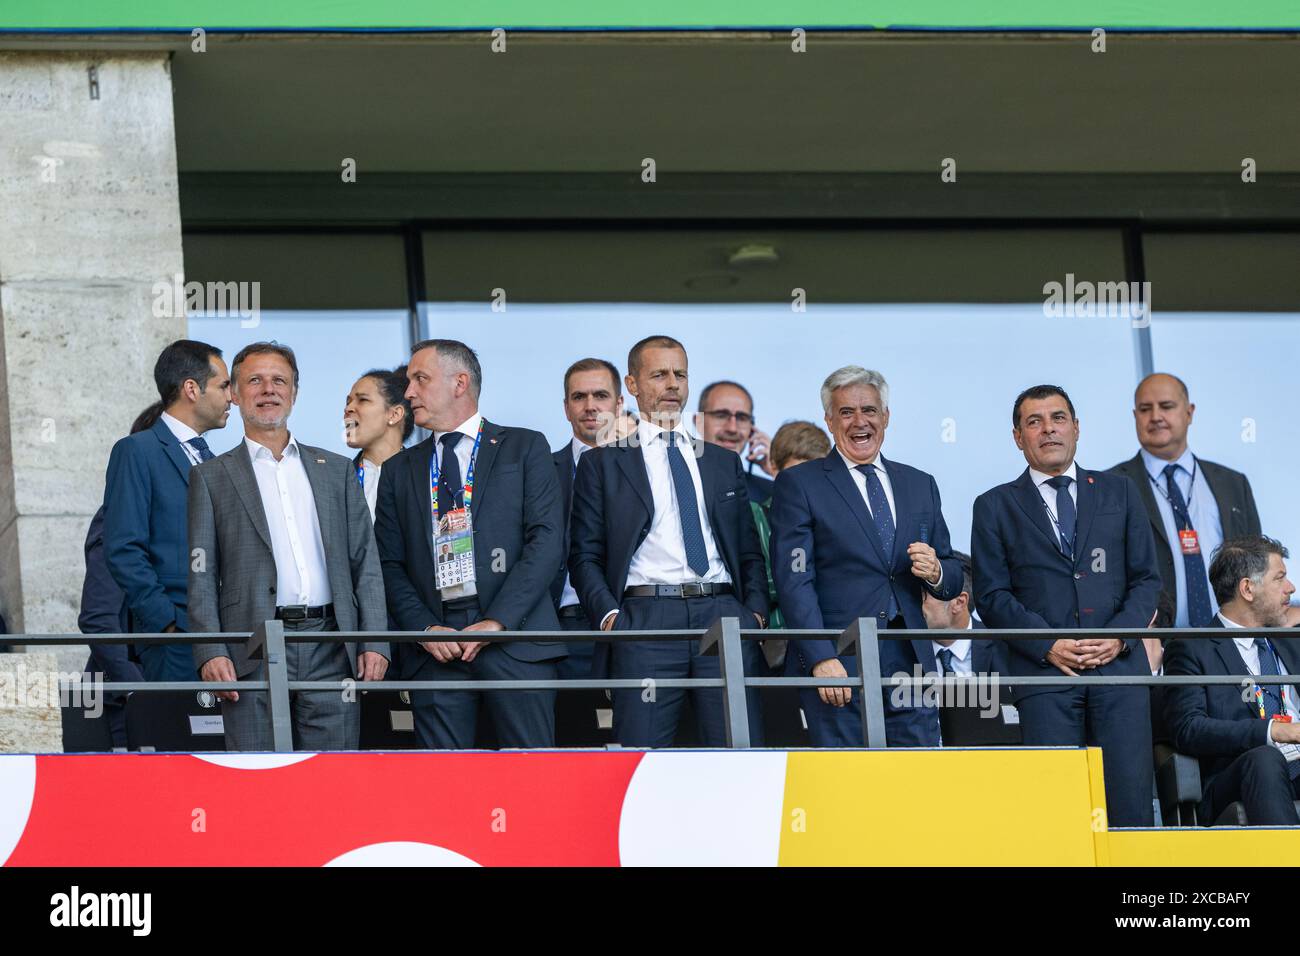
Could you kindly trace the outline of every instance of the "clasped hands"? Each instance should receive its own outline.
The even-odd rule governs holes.
[[[458,659],[468,663],[472,662],[478,654],[489,642],[481,641],[436,640],[419,642],[421,647],[429,653],[440,663],[447,663]],[[468,626],[459,632],[452,628],[440,625],[431,625],[424,630],[431,632],[465,633],[479,631],[504,631],[504,626],[494,619],[484,619]]]
[[[1071,676],[1078,676],[1079,671],[1095,669],[1109,663],[1119,655],[1123,647],[1123,642],[1118,639],[1059,639],[1054,643],[1045,656],[1047,661],[1064,673]]]

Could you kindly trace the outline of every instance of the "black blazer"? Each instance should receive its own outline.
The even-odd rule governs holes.
[[[586,451],[580,460],[574,488],[570,533],[569,574],[593,628],[597,630],[604,615],[621,606],[632,557],[650,530],[653,514],[653,499],[643,453],[638,444],[626,440]],[[717,548],[742,605],[765,617],[768,612],[766,568],[753,517],[740,460],[734,452],[701,441],[702,454],[697,460],[707,515]]]
[[[1198,468],[1202,471],[1216,502],[1225,540],[1244,535],[1257,535],[1261,533],[1261,523],[1249,481],[1244,474],[1213,462],[1195,458]],[[1110,473],[1125,475],[1137,486],[1140,498],[1148,515],[1157,544],[1156,553],[1158,569],[1171,606],[1176,606],[1174,556],[1142,456],[1139,452],[1133,458],[1109,468]],[[1204,559],[1208,568],[1211,556],[1207,554]]]
[[[1165,714],[1176,750],[1199,758],[1203,788],[1208,789],[1213,778],[1241,754],[1256,747],[1268,745],[1268,721],[1259,718],[1258,708],[1249,692],[1251,681],[1249,672],[1233,640],[1234,628],[1227,635],[1210,639],[1174,638],[1165,648],[1164,669],[1167,675],[1239,675],[1243,681],[1238,684],[1203,686],[1169,686],[1165,688]],[[1289,674],[1300,675],[1300,645],[1291,640],[1271,641]],[[1224,627],[1216,614],[1208,626]],[[1293,693],[1300,693],[1300,684],[1292,684]]]
[[[562,554],[561,566],[550,587],[552,601],[558,610],[568,566],[568,553],[570,541],[569,521],[572,507],[574,479],[574,464],[572,456],[572,445],[570,440],[551,454],[560,488],[563,511]]]
[[[971,537],[975,604],[982,620],[991,628],[1147,628],[1154,613],[1161,585],[1149,523],[1129,480],[1120,476],[1077,468],[1076,543],[1073,561],[1062,555],[1050,517],[1027,469],[1014,481],[988,490],[975,501]],[[1043,660],[1054,638],[1008,641],[1011,673],[1017,677],[1059,672]],[[1103,674],[1149,674],[1148,662],[1140,641],[1131,638],[1124,654],[1095,672]],[[1017,698],[1059,688],[1019,688]]]
[[[545,438],[538,432],[485,422],[475,468],[475,484],[472,502],[477,592],[483,616],[500,622],[507,630],[559,631],[559,624],[548,590],[561,561],[563,515],[559,490]],[[402,631],[416,631],[442,622],[442,601],[436,586],[429,479],[429,467],[433,442],[432,436],[388,460],[382,468],[377,498],[375,529],[390,617]],[[538,661],[565,657],[564,645],[550,642],[505,643],[504,649],[517,660]]]

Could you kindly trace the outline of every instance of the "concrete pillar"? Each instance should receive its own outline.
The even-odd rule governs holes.
[[[152,286],[183,271],[170,65],[164,53],[23,52],[0,54],[0,410],[0,607],[14,633],[75,633],[84,566],[83,543],[89,520],[101,503],[108,452],[140,411],[156,397],[151,368],[162,346],[185,333],[184,317],[154,316]],[[83,647],[59,652],[60,668],[80,667],[87,653]]]

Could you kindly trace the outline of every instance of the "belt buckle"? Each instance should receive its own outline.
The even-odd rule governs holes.
[[[281,620],[288,622],[301,622],[307,620],[307,605],[292,605],[290,606],[282,606],[280,613]]]
[[[687,584],[681,586],[682,598],[699,597],[705,596],[704,586],[697,584]]]
[[[661,585],[659,588],[659,596],[668,597],[678,598],[683,597],[683,589],[682,585]]]

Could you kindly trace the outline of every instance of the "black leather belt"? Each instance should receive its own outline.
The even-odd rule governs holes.
[[[642,597],[686,598],[733,594],[734,590],[731,584],[706,584],[658,585],[643,585],[626,587],[623,598]]]
[[[314,619],[321,619],[334,616],[334,606],[332,603],[324,606],[292,605],[288,606],[278,606],[275,611],[275,619],[293,622]]]
[[[561,619],[581,619],[587,617],[580,604],[573,605],[568,605],[559,609],[558,614]]]

